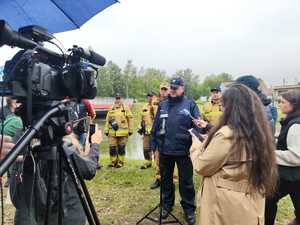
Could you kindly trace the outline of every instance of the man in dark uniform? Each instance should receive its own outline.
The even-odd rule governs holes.
[[[189,150],[192,140],[188,130],[195,127],[195,120],[199,119],[200,115],[199,108],[193,100],[189,100],[184,94],[184,83],[183,79],[179,77],[171,80],[170,85],[170,94],[168,98],[160,103],[158,109],[155,119],[152,132],[152,136],[158,143],[160,154],[160,162],[162,189],[162,208],[163,206],[162,217],[166,219],[173,206],[175,199],[175,190],[173,182],[173,174],[175,163],[177,164],[179,177],[179,189],[181,197],[181,204],[185,214],[187,223],[191,225],[195,224],[195,193],[193,181],[193,167],[189,155]]]

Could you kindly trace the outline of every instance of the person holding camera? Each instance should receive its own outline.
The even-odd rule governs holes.
[[[58,177],[57,162],[53,158],[45,159],[45,151],[50,155],[51,147],[47,149],[43,146],[33,147],[34,152],[39,153],[44,152],[42,155],[25,155],[24,158],[15,169],[10,179],[10,193],[12,202],[16,209],[14,220],[14,225],[45,225],[47,205],[49,203],[47,224],[55,225],[58,224]],[[68,158],[73,158],[77,166],[80,176],[84,179],[91,180],[96,174],[99,155],[99,146],[102,140],[101,130],[96,125],[96,131],[91,137],[91,142],[89,148],[83,148],[78,137],[73,133],[64,137],[62,146],[65,153]],[[63,225],[86,225],[86,217],[74,183],[70,176],[72,172],[68,170],[64,162],[63,165],[63,194]],[[48,182],[50,182],[51,188],[50,195],[48,188]],[[51,197],[47,204],[47,197]]]
[[[264,214],[265,196],[270,196],[276,192],[277,168],[275,154],[275,147],[271,128],[267,119],[263,105],[257,95],[251,90],[244,85],[236,84],[225,91],[222,98],[222,106],[223,114],[219,122],[209,133],[207,139],[202,142],[193,134],[193,144],[190,150],[190,155],[195,171],[203,177],[201,188],[199,191],[198,206],[198,225],[260,225],[264,223]]]
[[[288,195],[290,195],[295,211],[295,218],[287,225],[300,225],[300,154],[300,137],[299,139],[300,131],[300,91],[289,91],[281,94],[280,99],[279,106],[281,110],[286,116],[281,122],[281,129],[277,141],[277,148],[276,155],[279,175],[278,184],[278,189],[275,195],[267,199],[266,204],[265,219],[265,225],[274,225],[277,209],[277,204],[279,200]]]
[[[170,94],[168,98],[160,103],[158,109],[152,131],[152,136],[158,144],[160,155],[161,186],[162,196],[162,218],[165,219],[172,210],[175,199],[175,188],[173,182],[173,175],[175,164],[177,165],[179,177],[179,189],[181,197],[181,205],[183,208],[187,222],[191,225],[195,223],[195,193],[193,181],[193,167],[189,155],[189,149],[192,143],[192,139],[188,130],[194,127],[194,123],[193,118],[198,119],[200,116],[199,108],[194,101],[187,98],[184,94],[184,82],[182,78],[178,77],[171,80],[170,85]],[[188,111],[190,115],[183,113]]]
[[[141,167],[141,169],[147,169],[151,167],[152,165],[152,152],[150,146],[150,139],[151,131],[154,119],[154,113],[153,98],[155,94],[156,93],[150,92],[147,94],[148,102],[142,107],[141,114],[141,121],[140,126],[138,130],[138,133],[143,136],[143,150],[145,162],[144,163]]]
[[[109,151],[111,162],[108,167],[120,168],[124,166],[125,157],[126,151],[126,145],[128,140],[128,136],[131,136],[133,132],[133,116],[128,106],[127,106],[122,102],[120,94],[116,94],[114,104],[107,114],[106,119],[105,127],[104,131],[106,136],[108,136],[109,142]]]

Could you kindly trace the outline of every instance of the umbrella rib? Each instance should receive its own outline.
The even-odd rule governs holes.
[[[27,13],[24,9],[23,7],[26,3],[26,2],[22,5],[19,4],[18,1],[14,0],[14,1],[19,8],[24,14],[31,23],[33,24],[34,22],[32,19]]]
[[[66,13],[65,12],[54,0],[49,0],[65,15],[77,28],[80,28],[80,26]]]

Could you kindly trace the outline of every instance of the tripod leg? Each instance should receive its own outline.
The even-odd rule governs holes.
[[[96,225],[100,225],[100,223],[99,219],[97,215],[97,213],[94,206],[89,193],[85,183],[83,179],[79,176],[77,176],[78,179],[80,183],[85,196],[90,209],[94,219]],[[74,168],[76,174],[79,174],[78,167],[75,160],[74,159],[72,155],[71,157]]]
[[[48,162],[48,166],[49,170],[48,176],[49,176],[47,180],[47,196],[46,211],[44,223],[44,225],[48,225],[49,223],[50,204],[52,188],[52,182],[51,182],[53,174],[53,162],[51,161],[52,162]]]
[[[158,205],[150,211],[142,218],[135,224],[138,225],[143,221],[146,219],[148,219],[149,215],[150,215],[159,207],[161,206]]]
[[[149,212],[141,219],[135,224],[138,225],[143,221],[147,219],[159,225],[166,224],[176,224],[183,225],[179,220],[179,219],[174,216],[169,210],[167,214],[171,216],[173,220],[172,221],[170,220],[163,221],[162,217],[163,205],[163,182],[164,176],[161,176],[160,189],[160,203],[154,208]],[[159,216],[158,220],[154,220],[153,218],[149,217],[158,207],[159,209]],[[161,159],[159,165],[160,165],[160,169],[161,175],[165,168],[164,167],[161,161]],[[173,172],[172,173],[173,175]]]
[[[62,186],[63,180],[63,172],[62,159],[63,151],[59,151],[58,154],[59,154],[58,165],[58,225],[64,225],[62,224],[63,214],[63,196],[62,198],[63,192],[63,184]]]
[[[83,208],[85,212],[87,219],[90,225],[101,225],[98,219],[99,218],[95,219],[87,202],[86,196],[85,196],[83,191],[80,189],[82,188],[80,184],[79,179],[80,176],[77,168],[77,174],[72,164],[70,158],[68,158],[64,152],[63,148],[62,150],[62,154],[66,163],[66,165],[69,171],[77,192]],[[99,222],[98,224],[94,221],[98,221]]]

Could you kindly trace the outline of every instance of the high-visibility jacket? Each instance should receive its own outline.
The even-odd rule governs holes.
[[[161,96],[155,96],[152,101],[152,105],[154,109],[154,118],[156,114],[158,109],[159,103],[165,99],[166,98],[162,98]]]
[[[141,113],[141,121],[140,128],[142,128],[141,125],[143,122],[145,126],[145,135],[150,135],[154,119],[155,110],[154,106],[150,103],[146,103],[142,108]]]
[[[114,104],[107,114],[104,132],[109,134],[107,135],[111,136],[115,136],[117,137],[128,136],[130,132],[131,134],[133,131],[133,116],[128,106],[127,106],[122,103],[123,104],[118,105]],[[118,130],[115,131],[112,127],[111,124],[112,121],[115,121],[118,125]]]
[[[219,120],[223,113],[221,109],[221,102],[213,103],[215,102],[207,102],[203,107],[203,119],[204,119],[210,123],[210,124],[215,126],[216,125],[218,124]]]

